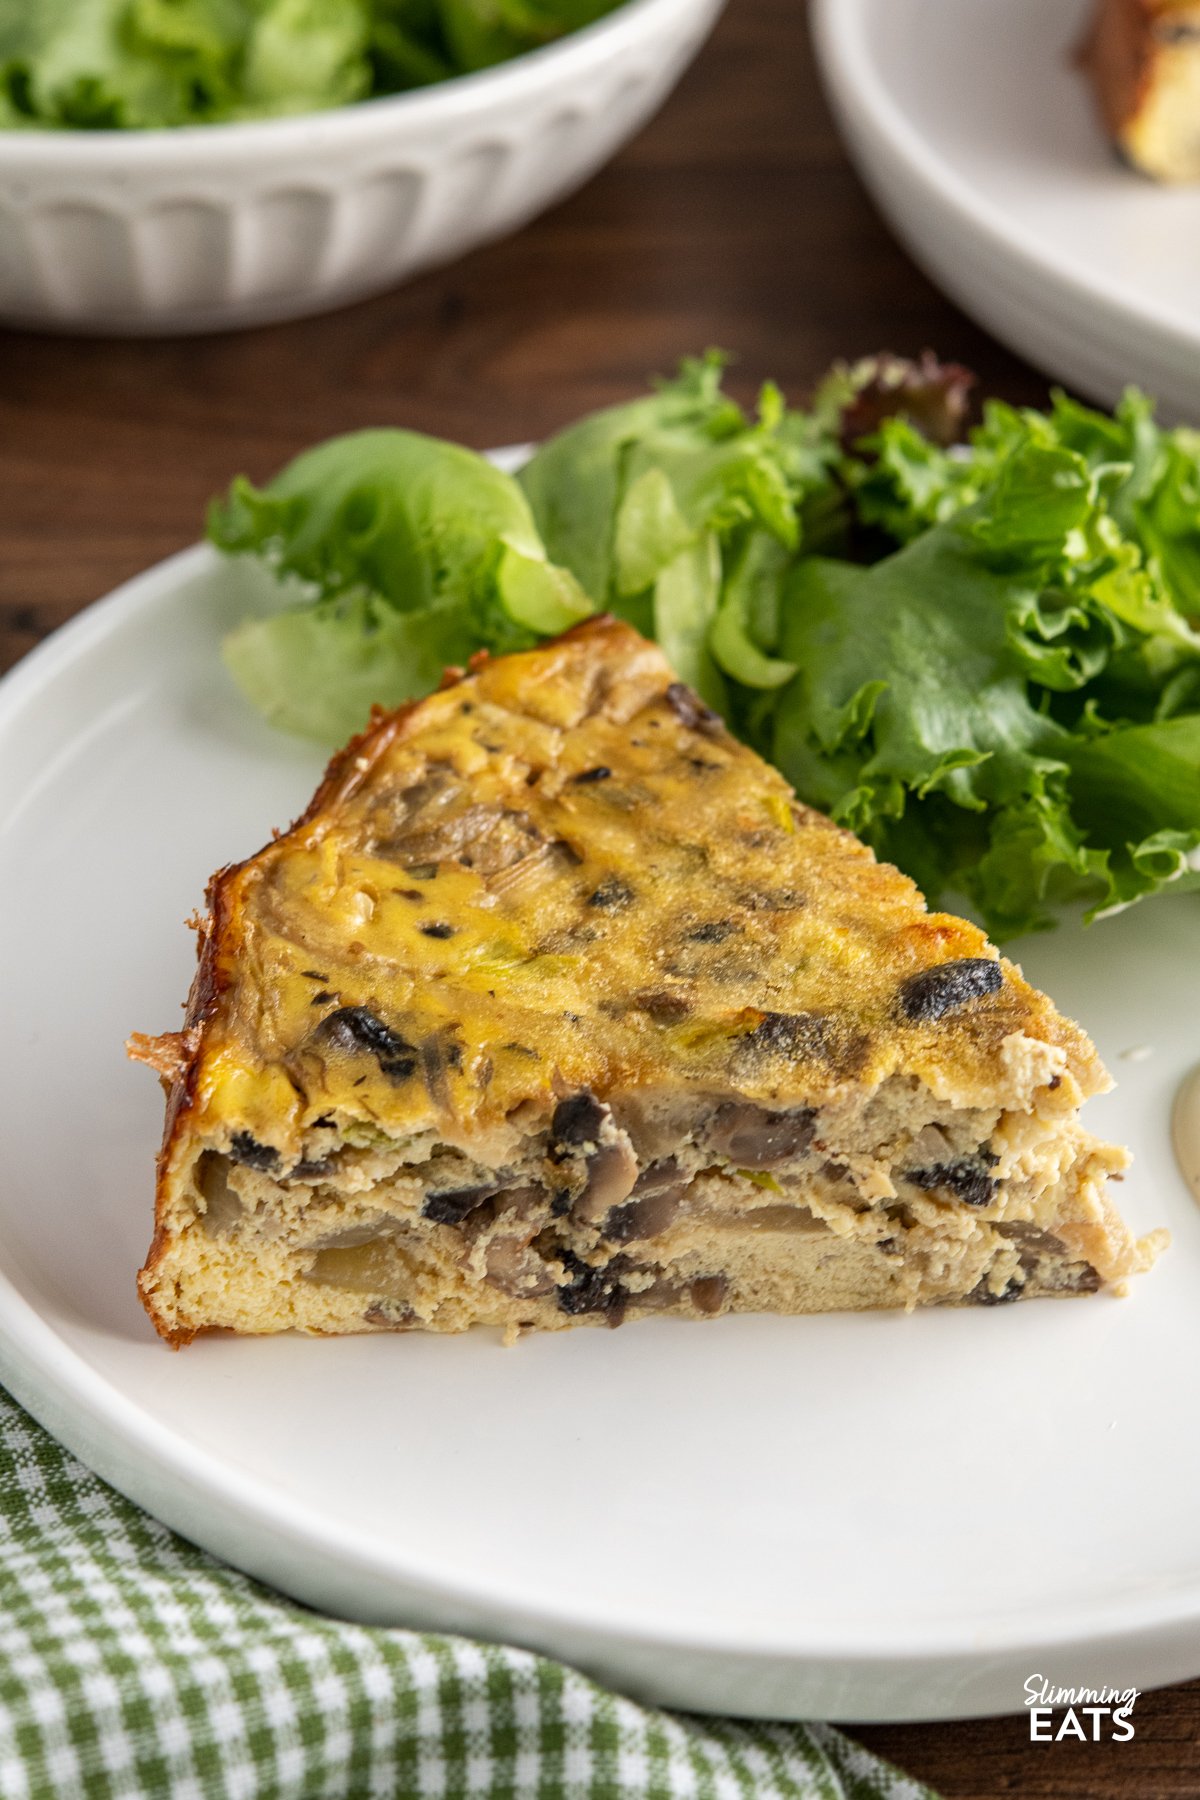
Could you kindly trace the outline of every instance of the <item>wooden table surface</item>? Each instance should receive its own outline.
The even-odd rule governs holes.
[[[986,388],[1018,401],[1044,398],[1046,382],[968,321],[912,266],[866,200],[829,122],[796,0],[732,0],[727,17],[658,120],[585,190],[515,237],[381,299],[321,319],[222,338],[136,342],[55,339],[0,333],[0,669],[12,664],[47,632],[114,585],[198,536],[205,502],[239,470],[263,479],[299,448],[346,428],[397,422],[482,446],[536,437],[596,406],[628,396],[683,354],[718,344],[737,355],[734,389],[746,397],[767,376],[799,396],[831,360],[885,347],[912,353],[927,344],[978,369]],[[948,1796],[1155,1800],[1200,1794],[1200,1682],[1140,1699],[1132,1744],[1030,1745],[1026,1717],[950,1724],[862,1727],[857,1736]],[[1014,1552],[1033,1519],[1003,1531]]]

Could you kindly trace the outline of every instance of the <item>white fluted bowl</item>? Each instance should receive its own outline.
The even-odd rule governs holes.
[[[610,16],[558,42],[490,70],[422,90],[297,118],[139,132],[0,131],[0,323],[86,333],[167,334],[234,328],[315,313],[380,291],[519,226],[584,182],[651,116],[699,49],[724,0],[629,0]]]

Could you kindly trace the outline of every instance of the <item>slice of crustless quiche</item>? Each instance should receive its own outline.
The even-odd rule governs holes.
[[[600,618],[535,651],[477,663],[426,700],[380,717],[336,758],[304,818],[252,858],[215,876],[184,1031],[130,1043],[170,1087],[153,1244],[139,1285],[157,1329],[176,1345],[213,1326],[242,1332],[559,1327],[650,1315],[893,1307],[1091,1292],[1145,1266],[1157,1243],[1135,1243],[1105,1194],[1126,1156],[1080,1129],[1079,1103],[1108,1084],[1091,1044],[966,922],[927,910],[913,883],[796,797],[675,678],[660,652],[624,625]]]
[[[1109,134],[1132,163],[1159,181],[1200,181],[1200,0],[1098,0],[1083,53]]]

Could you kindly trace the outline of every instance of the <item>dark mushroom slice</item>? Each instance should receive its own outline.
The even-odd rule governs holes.
[[[826,1222],[815,1215],[808,1206],[800,1202],[723,1208],[707,1207],[704,1211],[705,1222],[715,1227],[744,1232],[824,1233],[830,1229]]]
[[[552,1117],[547,1157],[549,1182],[555,1196],[552,1209],[558,1217],[567,1213],[579,1220],[594,1224],[631,1193],[638,1175],[639,1163],[628,1136],[616,1123],[609,1108],[585,1090],[560,1102]]]
[[[666,688],[664,696],[666,703],[684,726],[707,735],[723,735],[724,728],[720,717],[710,708],[684,683],[675,681]]]
[[[620,1276],[628,1265],[618,1256],[605,1265],[597,1267],[588,1264],[570,1250],[561,1250],[558,1255],[568,1280],[556,1290],[558,1309],[571,1315],[594,1313],[604,1314],[611,1324],[620,1324],[628,1296],[620,1281]]]
[[[689,1285],[688,1294],[697,1312],[714,1317],[722,1311],[727,1299],[729,1285],[727,1276],[721,1272],[713,1275],[696,1278]]]
[[[522,1299],[547,1297],[555,1293],[557,1285],[551,1268],[532,1246],[527,1236],[507,1235],[493,1238],[488,1244],[485,1257],[486,1281],[500,1291]]]
[[[706,922],[686,932],[685,936],[688,942],[699,944],[718,944],[723,942],[736,931],[736,926],[729,920],[715,920]]]
[[[664,1188],[614,1206],[605,1216],[601,1229],[602,1236],[609,1241],[621,1243],[655,1238],[668,1231],[679,1215],[685,1190],[684,1183],[670,1188]]]
[[[771,1111],[746,1101],[728,1101],[718,1106],[705,1133],[706,1142],[712,1150],[738,1167],[756,1170],[768,1170],[793,1160],[809,1149],[814,1136],[816,1111],[804,1107],[783,1111]]]
[[[942,1163],[910,1169],[903,1172],[903,1178],[924,1191],[945,1190],[965,1204],[974,1207],[986,1207],[995,1200],[998,1184],[989,1172],[1000,1159],[988,1149],[982,1148],[979,1152]]]
[[[316,1029],[316,1038],[347,1054],[366,1053],[375,1057],[382,1073],[391,1080],[405,1080],[416,1071],[419,1061],[418,1050],[367,1007],[359,1005],[340,1008],[324,1018]]]
[[[233,1161],[260,1172],[271,1172],[278,1168],[280,1160],[279,1152],[273,1147],[258,1141],[246,1130],[234,1132],[229,1145],[229,1156]]]
[[[639,1173],[632,1192],[636,1199],[666,1189],[678,1190],[686,1187],[689,1178],[682,1170],[677,1158],[670,1156],[650,1163]]]
[[[968,958],[944,962],[908,978],[901,986],[899,992],[900,1009],[906,1019],[916,1023],[933,1023],[970,1002],[996,992],[1003,985],[1003,971],[999,961],[988,958]]]
[[[620,911],[631,904],[634,898],[634,890],[626,883],[614,876],[601,882],[587,898],[587,905],[592,908]]]
[[[364,1312],[363,1317],[364,1323],[379,1329],[394,1331],[406,1331],[414,1328],[417,1324],[417,1315],[411,1308],[400,1302],[385,1299],[371,1305]]]
[[[995,1224],[995,1230],[1019,1248],[1021,1266],[1028,1279],[1036,1279],[1039,1285],[1062,1293],[1087,1293],[1097,1291],[1102,1284],[1097,1270],[1087,1261],[1072,1258],[1062,1240],[1051,1232],[1025,1221],[1002,1221]]]
[[[403,863],[412,872],[421,865],[455,862],[484,876],[495,874],[525,859],[545,841],[528,813],[492,804],[472,803],[441,815],[425,826],[418,820],[414,829],[402,832],[377,845],[377,853]]]
[[[713,1317],[725,1310],[729,1294],[729,1278],[721,1271],[713,1274],[679,1279],[662,1272],[650,1285],[629,1294],[627,1303],[640,1311],[656,1312],[679,1309],[681,1302],[689,1306],[702,1316]]]
[[[493,1183],[427,1193],[422,1205],[422,1216],[436,1223],[456,1227],[461,1225],[470,1215],[496,1196],[500,1189]]]
[[[305,1158],[296,1163],[285,1178],[286,1182],[298,1182],[304,1184],[316,1183],[332,1175],[338,1166],[336,1156],[331,1155],[320,1158]]]
[[[691,1179],[674,1156],[650,1164],[639,1173],[627,1200],[613,1207],[605,1217],[601,1230],[602,1237],[614,1242],[626,1242],[656,1237],[668,1230],[677,1217],[690,1187]]]
[[[986,1274],[971,1292],[967,1299],[972,1303],[983,1306],[995,1306],[1009,1303],[1020,1298],[1024,1288],[1024,1281],[1014,1276],[1008,1280],[1004,1288],[997,1292],[992,1291],[988,1284],[988,1278]]]
[[[574,1150],[591,1150],[599,1144],[604,1125],[611,1117],[610,1109],[602,1103],[588,1090],[581,1091],[559,1102],[552,1116],[550,1130],[551,1141],[550,1154],[557,1159]]]

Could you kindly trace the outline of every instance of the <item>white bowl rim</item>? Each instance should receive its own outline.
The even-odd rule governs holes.
[[[869,0],[813,0],[812,28],[822,70],[844,113],[853,112],[857,127],[872,135],[957,221],[986,239],[1005,256],[1071,299],[1102,308],[1109,318],[1134,331],[1152,330],[1175,346],[1194,352],[1194,338],[1171,311],[1148,294],[1135,305],[1113,288],[1101,293],[1088,275],[1066,260],[1052,258],[998,206],[979,193],[929,147],[879,75],[877,63],[868,50]]]
[[[565,77],[594,61],[594,52],[616,54],[653,18],[721,9],[695,0],[619,0],[612,12],[562,37],[487,68],[395,94],[371,97],[328,109],[276,117],[153,128],[0,128],[0,169],[7,175],[25,168],[78,167],[82,153],[91,167],[161,166],[164,160],[200,162],[207,148],[218,161],[256,149],[279,151],[302,147],[309,150],[322,138],[374,137],[376,127],[401,114],[405,125],[442,124],[506,100],[517,104],[559,73]]]

